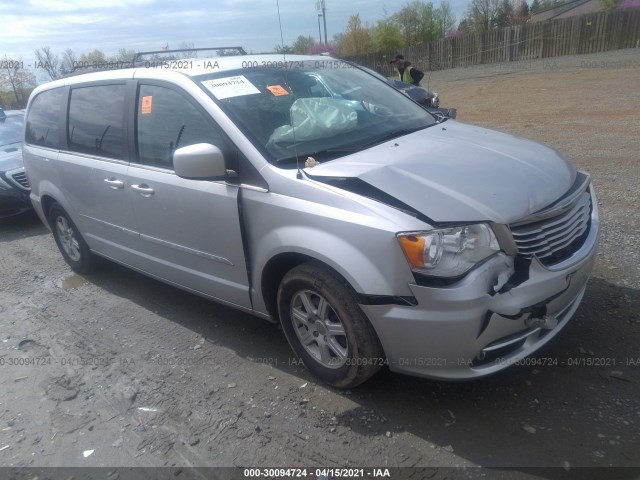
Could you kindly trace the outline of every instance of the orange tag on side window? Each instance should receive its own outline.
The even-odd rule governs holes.
[[[265,87],[275,96],[278,96],[289,95],[289,92],[283,87],[279,85],[275,85],[273,86],[269,86]]]
[[[141,102],[141,113],[142,115],[151,114],[152,112],[152,107],[153,97],[151,96],[143,96]]]

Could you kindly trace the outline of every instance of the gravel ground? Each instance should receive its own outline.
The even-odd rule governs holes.
[[[50,234],[33,215],[0,224],[0,464],[13,474],[23,467],[173,467],[171,478],[185,478],[194,472],[186,467],[249,466],[297,467],[420,467],[424,470],[393,471],[394,478],[584,478],[637,478],[640,461],[640,367],[640,239],[638,235],[638,153],[640,149],[640,49],[503,66],[488,66],[433,73],[429,84],[440,93],[443,105],[458,107],[459,119],[533,138],[558,148],[578,166],[592,173],[599,197],[603,226],[600,254],[583,303],[571,324],[530,362],[484,380],[464,383],[441,383],[384,372],[354,391],[338,391],[319,384],[294,360],[279,327],[169,287],[112,264],[85,278],[73,274],[64,263]],[[106,470],[94,478],[126,478],[125,471]],[[607,473],[582,467],[636,467]]]

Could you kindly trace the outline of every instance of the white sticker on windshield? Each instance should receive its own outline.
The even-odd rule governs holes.
[[[259,94],[260,92],[252,83],[243,76],[236,76],[204,81],[201,83],[218,99],[255,94]]]

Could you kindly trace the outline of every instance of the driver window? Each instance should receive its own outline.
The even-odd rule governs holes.
[[[217,146],[225,152],[224,143],[221,135],[212,125],[212,121],[206,116],[184,95],[172,89],[155,85],[139,85],[136,119],[136,138],[138,159],[139,163],[173,170],[173,153],[179,148],[198,143],[209,143]]]

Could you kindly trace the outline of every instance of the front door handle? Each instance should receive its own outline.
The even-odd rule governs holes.
[[[123,189],[124,187],[124,182],[117,179],[113,177],[110,177],[104,180],[104,181],[110,188],[115,189]]]
[[[139,193],[144,197],[148,197],[154,194],[154,189],[143,183],[144,184],[140,184],[136,185],[136,184],[131,185],[131,188],[135,191]]]

